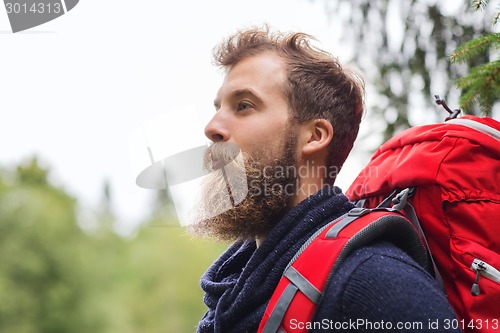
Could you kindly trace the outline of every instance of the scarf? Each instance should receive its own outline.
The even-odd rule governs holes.
[[[304,200],[288,212],[276,225],[257,249],[255,241],[238,241],[231,245],[215,262],[201,278],[201,287],[205,293],[204,301],[208,309],[199,324],[198,333],[256,332],[267,305],[279,281],[286,266],[300,248],[314,232],[326,224],[350,210],[353,206],[338,187],[328,186]]]

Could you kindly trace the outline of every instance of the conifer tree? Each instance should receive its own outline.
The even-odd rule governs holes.
[[[491,115],[494,104],[500,98],[500,59],[498,59],[498,52],[500,44],[500,33],[493,32],[474,39],[459,46],[450,57],[451,63],[469,63],[478,56],[486,54],[491,60],[483,64],[471,67],[467,75],[455,81],[456,86],[461,89],[460,106],[463,110],[469,110],[477,103],[481,111],[485,115]],[[476,11],[485,8],[489,2],[488,0],[475,0],[471,3]],[[492,19],[493,26],[498,22],[500,15],[500,10],[497,9]]]
[[[346,53],[344,63],[352,61],[360,68],[370,90],[367,100],[367,115],[370,119],[362,147],[369,154],[382,143],[397,133],[411,126],[439,122],[444,120],[442,109],[436,106],[434,96],[438,95],[455,106],[461,96],[470,90],[454,85],[457,78],[464,78],[468,74],[474,75],[471,69],[491,61],[493,47],[488,48],[490,52],[479,52],[464,62],[450,61],[450,57],[459,47],[468,41],[487,36],[495,31],[490,21],[496,11],[493,5],[497,5],[499,0],[491,1],[489,6],[481,5],[484,10],[480,14],[471,9],[471,4],[478,2],[473,0],[355,0],[308,0],[312,2],[320,2],[324,4],[326,13],[331,23],[342,29],[340,37],[332,35],[345,45]],[[463,110],[471,114],[479,114],[479,108],[471,107]],[[490,84],[488,101],[493,100],[495,87]]]

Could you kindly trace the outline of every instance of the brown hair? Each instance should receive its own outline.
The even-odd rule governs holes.
[[[239,31],[225,40],[214,49],[214,61],[216,65],[225,68],[231,67],[243,59],[266,52],[275,52],[284,59],[287,78],[283,91],[286,97],[294,119],[300,123],[313,119],[325,119],[331,122],[334,129],[334,136],[329,149],[328,167],[334,167],[339,172],[352,147],[357,135],[364,107],[364,83],[362,78],[352,70],[342,67],[338,60],[328,53],[312,46],[309,42],[315,38],[303,33],[291,33],[271,32],[267,25],[262,28],[252,28],[247,30]]]

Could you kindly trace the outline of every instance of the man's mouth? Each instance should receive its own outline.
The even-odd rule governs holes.
[[[234,144],[230,143],[226,143],[218,144],[216,143],[208,149],[206,154],[204,158],[204,162],[207,169],[210,169],[210,171],[214,171],[222,168],[233,161],[238,155],[240,151],[238,147]]]

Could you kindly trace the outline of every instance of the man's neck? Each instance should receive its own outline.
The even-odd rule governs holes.
[[[324,178],[316,177],[309,177],[300,179],[299,186],[296,190],[295,195],[290,199],[288,210],[292,209],[305,199],[321,190],[326,184]],[[257,249],[265,239],[267,235],[261,236],[256,236],[256,243]],[[333,179],[332,184],[333,186]]]

